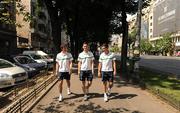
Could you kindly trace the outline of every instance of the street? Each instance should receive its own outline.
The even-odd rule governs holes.
[[[167,73],[172,74],[176,76],[178,77],[176,78],[180,78],[180,57],[176,57],[160,56],[155,56],[147,55],[143,55],[142,57],[141,55],[140,66],[147,67],[147,68],[155,70],[160,71]]]

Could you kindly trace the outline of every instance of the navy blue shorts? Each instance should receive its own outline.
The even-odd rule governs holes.
[[[92,70],[88,70],[86,71],[80,71],[80,75],[79,78],[80,76],[80,81],[84,81],[87,80],[88,81],[92,81],[93,77],[92,72]]]
[[[102,81],[105,82],[106,81],[113,82],[114,78],[113,73],[113,71],[103,72],[105,71],[103,71],[101,72],[102,76]]]
[[[59,72],[59,80],[64,80],[62,79],[70,80],[70,76],[69,72]]]

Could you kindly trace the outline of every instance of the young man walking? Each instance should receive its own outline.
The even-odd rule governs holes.
[[[83,43],[83,52],[80,53],[78,57],[78,74],[80,78],[80,81],[82,81],[82,88],[84,95],[84,100],[87,100],[88,99],[87,94],[89,93],[89,89],[92,83],[92,81],[94,73],[94,57],[92,53],[92,52],[89,51],[89,48],[87,43]]]
[[[109,52],[108,46],[107,44],[103,44],[102,48],[103,52],[100,56],[99,60],[98,71],[98,76],[101,77],[102,75],[102,80],[104,88],[104,101],[106,102],[108,101],[108,97],[110,94],[111,89],[113,86],[113,81],[116,74],[116,64],[115,60],[116,60],[113,53]]]
[[[59,99],[60,103],[63,99],[62,93],[63,85],[63,80],[66,79],[67,85],[67,94],[69,95],[71,94],[70,87],[70,78],[72,70],[72,62],[73,58],[70,52],[69,54],[67,51],[67,45],[61,45],[61,52],[57,54],[56,61],[56,75],[60,76],[59,77],[59,93],[60,91]]]

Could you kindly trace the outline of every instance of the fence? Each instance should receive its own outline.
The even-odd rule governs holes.
[[[38,95],[42,90],[46,89],[48,85],[52,83],[56,78],[57,77],[53,76],[51,77],[42,83],[38,86],[33,89],[28,93],[24,96],[16,101],[3,111],[2,113],[15,113],[19,112],[21,113],[26,109],[26,105],[32,100],[34,99],[35,100],[38,96]]]

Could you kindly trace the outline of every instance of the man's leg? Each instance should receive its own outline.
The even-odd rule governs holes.
[[[111,93],[111,89],[113,86],[113,82],[111,81],[109,81],[108,84],[107,92],[109,92],[106,94],[110,95]]]
[[[60,93],[59,97],[59,101],[62,101],[63,98],[62,95],[63,84],[63,80],[60,80],[59,83],[59,93]]]
[[[104,91],[104,101],[107,102],[108,101],[107,92],[107,81],[103,81]]]
[[[82,81],[82,89],[84,94],[86,94],[86,84],[85,86],[86,82],[84,81]]]
[[[87,93],[89,93],[89,89],[92,84],[92,81],[87,81],[86,92]]]
[[[87,98],[86,86],[86,82],[84,81],[82,81],[82,88],[84,95],[84,99],[85,101],[89,98]]]
[[[68,95],[71,94],[70,87],[71,83],[70,85],[70,80],[66,80],[67,86],[67,93]]]
[[[89,93],[89,89],[92,84],[93,77],[92,72],[93,71],[88,71],[87,76],[87,80],[86,93]]]
[[[70,74],[68,73],[66,73],[66,77],[67,89],[67,94],[70,95],[71,94],[70,87],[71,83],[70,85]]]

